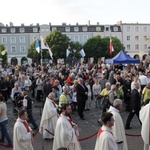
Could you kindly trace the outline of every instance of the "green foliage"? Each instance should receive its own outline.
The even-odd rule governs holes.
[[[101,37],[98,35],[99,36],[95,36],[87,40],[88,41],[84,44],[83,48],[85,52],[87,58],[88,56],[88,58],[91,57],[96,57],[94,58],[102,57],[102,47],[101,43],[102,45],[101,41]]]
[[[37,62],[35,63],[40,64],[40,61],[42,55],[42,60],[43,59],[48,59],[49,58],[49,54],[48,50],[41,50],[39,54],[35,48],[35,42],[36,44],[35,40],[30,46],[30,49],[29,47],[27,57],[31,58],[33,62]],[[40,40],[39,43],[40,45]],[[41,53],[42,51],[42,54]]]
[[[69,44],[69,45],[71,49],[70,48],[71,54],[70,55],[72,58],[73,54],[78,58],[82,57],[81,56],[79,53],[79,52],[82,48],[82,44],[78,42],[74,42],[72,40]],[[75,49],[75,53],[74,51]]]
[[[2,58],[2,65],[6,64],[7,62],[7,53],[4,55],[1,54],[2,51],[6,49],[5,48],[3,44],[0,44],[0,58]]]
[[[46,37],[46,41],[51,49],[53,54],[54,59],[63,58],[67,57],[66,56],[66,50],[68,47],[70,40],[67,36],[63,34],[59,31],[55,31],[57,30],[54,31],[48,35]]]
[[[38,53],[35,48],[35,42],[34,42],[30,45],[30,49],[29,47],[27,57],[31,58],[33,62],[37,62],[38,57]]]
[[[110,41],[110,37],[106,37],[102,38],[100,36],[97,36],[93,37],[87,40],[88,41],[84,44],[83,48],[84,46],[84,50],[86,54],[86,57],[92,57],[97,58],[102,57],[109,58],[115,56],[120,50],[124,50],[124,47],[122,43],[121,45],[121,41],[118,38],[114,37],[112,37],[112,41],[114,49],[114,51],[112,55],[110,55],[110,51],[109,47]]]
[[[69,41],[71,40],[64,34],[63,34],[59,31],[54,31],[47,35],[45,39],[47,43],[51,49],[53,54],[53,58],[55,59],[62,58],[66,58],[66,48],[67,50],[69,45],[71,47],[70,52],[71,50],[71,54],[68,56],[71,57],[74,55],[78,58],[81,57],[79,53],[79,51],[83,48],[85,52],[87,58],[92,57],[96,58],[104,57],[108,58],[112,57],[117,54],[120,50],[124,50],[124,46],[123,45],[118,38],[114,37],[112,37],[112,39],[114,50],[113,55],[110,55],[109,53],[110,49],[109,51],[110,38],[108,37],[101,38],[98,34],[98,36],[95,36],[87,40],[87,41],[82,47],[82,44],[78,42]],[[35,48],[35,42],[33,42],[30,46],[29,50],[28,51],[28,55],[26,55],[34,61],[34,62],[38,62],[41,58],[41,55],[37,53],[36,49]],[[47,50],[42,50],[42,55],[43,59],[50,59],[49,51]],[[76,51],[74,54],[73,50],[77,50]],[[40,41],[39,42],[40,44]]]

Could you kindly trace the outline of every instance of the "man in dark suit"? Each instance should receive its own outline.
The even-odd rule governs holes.
[[[47,96],[52,92],[52,85],[50,83],[50,79],[46,79],[46,81],[43,86],[43,87],[44,101],[45,101]]]
[[[131,95],[130,108],[130,112],[127,119],[126,123],[126,127],[124,128],[129,129],[131,129],[130,124],[131,121],[135,114],[136,114],[141,125],[141,123],[139,119],[139,112],[141,108],[141,97],[139,92],[138,91],[139,87],[139,83],[134,83],[134,89],[132,91]]]
[[[77,95],[78,109],[78,113],[81,119],[84,120],[85,120],[84,117],[83,112],[85,108],[85,104],[87,99],[87,95],[88,91],[87,87],[83,84],[83,79],[82,78],[78,78],[78,85],[76,87]]]

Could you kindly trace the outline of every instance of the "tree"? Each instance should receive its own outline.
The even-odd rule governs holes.
[[[27,57],[31,58],[33,62],[35,62],[40,63],[36,61],[39,60],[39,56],[38,53],[35,48],[35,42],[34,42],[30,45],[30,49],[29,47]]]
[[[41,50],[40,53],[37,52],[35,48],[35,42],[36,44],[35,40],[30,46],[30,49],[29,47],[27,57],[31,58],[33,62],[37,62],[35,63],[40,64],[40,61],[42,55],[42,59],[48,59],[49,58],[49,54],[48,50]],[[39,43],[40,45],[40,40]]]
[[[109,58],[115,56],[120,50],[124,50],[125,48],[121,42],[117,37],[112,37],[112,42],[114,50],[115,51],[111,54],[113,55],[110,55],[110,47],[109,49],[110,41],[110,37],[105,37],[101,39],[103,40],[102,41],[103,53],[106,58]]]
[[[71,49],[70,50],[72,54],[70,54],[71,56],[74,55],[78,58],[81,57],[79,53],[79,52],[82,48],[82,44],[78,42],[74,42],[72,40],[69,44],[69,45]],[[76,52],[73,52],[74,49]]]
[[[112,40],[114,51],[112,55],[110,55],[110,51],[109,47],[110,43],[110,37],[106,37],[102,38],[100,36],[96,36],[94,37],[93,37],[89,39],[88,40],[84,45],[83,47],[84,47],[85,52],[88,58],[89,57],[93,57],[95,58],[104,57],[106,58],[115,56],[120,50],[124,50],[124,46],[123,45],[119,39],[115,37],[112,37]]]
[[[2,65],[5,66],[3,65],[7,63],[7,53],[4,55],[1,54],[1,52],[5,50],[5,46],[2,44],[0,44],[0,58],[2,58]]]
[[[90,58],[88,57],[92,57],[96,58],[101,57],[102,51],[101,42],[101,38],[98,34],[98,36],[95,36],[87,40],[88,41],[84,44],[83,48],[85,52],[86,56],[86,57]]]
[[[60,31],[56,31],[56,30],[54,31],[48,35],[46,37],[46,41],[51,49],[53,54],[53,57],[56,59],[61,58],[65,58],[66,56],[66,50],[68,47],[70,40],[64,33],[63,35]]]

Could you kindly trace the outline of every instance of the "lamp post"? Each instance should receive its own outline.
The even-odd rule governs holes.
[[[73,49],[72,52],[73,57],[72,60],[72,66],[74,66],[77,62],[76,53],[76,49]]]
[[[150,47],[148,47],[148,63],[150,63]]]

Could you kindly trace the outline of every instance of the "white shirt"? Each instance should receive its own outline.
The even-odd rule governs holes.
[[[139,75],[139,78],[141,85],[147,85],[147,77],[145,75],[141,75],[140,77]]]

